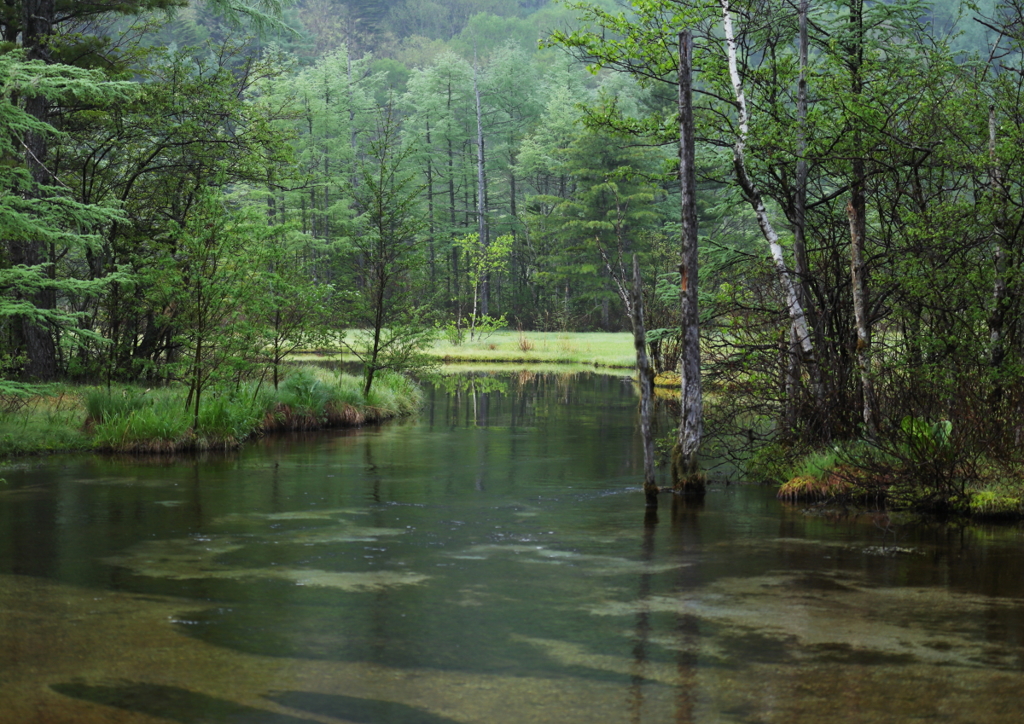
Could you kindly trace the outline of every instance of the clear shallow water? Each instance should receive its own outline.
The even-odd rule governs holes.
[[[656,520],[644,517],[632,386],[613,376],[520,376],[457,381],[431,391],[429,406],[418,420],[373,430],[267,438],[234,455],[175,461],[61,457],[5,469],[0,490],[0,709],[3,722],[357,722],[613,722],[1020,721],[1024,663],[1024,563],[1020,528],[895,527],[870,516],[828,519],[778,504],[769,488],[714,485],[701,505],[665,496]]]

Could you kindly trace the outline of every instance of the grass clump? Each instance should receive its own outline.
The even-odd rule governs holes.
[[[147,406],[152,402],[152,396],[147,397],[148,390],[141,390],[127,387],[119,390],[100,388],[89,389],[85,392],[83,400],[86,414],[85,424],[90,427],[120,416],[126,416]]]
[[[306,430],[321,427],[326,420],[326,409],[331,397],[330,390],[330,383],[322,379],[322,375],[318,375],[315,368],[304,366],[291,371],[278,388],[275,402],[269,420],[265,420],[264,429]]]
[[[418,408],[422,401],[422,396],[418,387],[409,379],[401,375],[391,372],[378,373],[375,379],[374,384],[366,401],[366,419],[370,422],[378,422],[391,418],[410,414]]]
[[[792,476],[778,489],[777,498],[791,502],[829,500],[848,492],[848,487],[835,477],[834,473],[837,463],[835,450],[811,452],[799,461],[795,467]]]
[[[253,394],[246,385],[239,389],[228,391],[216,391],[208,397],[200,409],[197,445],[198,449],[227,448],[235,447],[255,433],[260,431],[265,408],[265,398]]]
[[[366,420],[365,405],[361,391],[362,381],[357,377],[314,366],[300,366],[291,371],[279,388],[275,400],[267,411],[263,427],[264,431],[277,430],[305,430],[338,426],[355,426],[363,424]]]
[[[970,512],[973,516],[988,518],[1019,518],[1024,516],[1024,500],[1019,490],[986,489],[972,492],[969,501]]]
[[[143,392],[124,390],[115,392],[93,391],[87,397],[88,416],[86,424],[92,428],[94,446],[99,449],[126,452],[168,452],[182,448],[189,439],[191,431],[191,418],[184,406],[185,398],[177,391],[162,389]]]
[[[859,449],[855,443],[846,448],[835,446],[828,449],[809,452],[798,458],[789,466],[785,481],[778,490],[777,497],[788,502],[812,502],[862,500],[873,497],[870,492],[874,488],[871,476],[863,469],[850,463],[851,456],[856,455]]]

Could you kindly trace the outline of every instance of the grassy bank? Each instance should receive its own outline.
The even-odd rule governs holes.
[[[912,440],[884,447],[862,443],[852,443],[806,453],[789,463],[763,468],[761,473],[780,482],[778,498],[792,503],[822,505],[854,505],[931,514],[962,516],[985,519],[1024,520],[1024,469],[1021,464],[967,455],[945,442],[930,441],[928,445]]]
[[[500,331],[492,334],[484,339],[466,340],[457,345],[439,339],[427,352],[436,360],[447,363],[485,362],[506,363],[547,363],[570,364],[614,368],[631,368],[635,366],[635,354],[631,335],[627,333],[569,333]]]
[[[635,365],[635,354],[631,333],[587,333],[499,331],[471,341],[467,337],[461,344],[452,344],[440,336],[424,352],[438,364],[489,363],[502,364],[568,364],[590,367],[632,369]],[[307,360],[340,359],[332,355],[296,354],[290,358],[299,361]],[[350,362],[350,355],[342,354],[340,360]]]
[[[187,391],[179,387],[148,389],[132,387],[96,388],[52,387],[43,394],[20,400],[11,399],[0,413],[0,457],[24,454],[93,449],[118,452],[167,452],[233,448],[254,435],[281,430],[305,430],[376,423],[416,411],[421,403],[420,389],[404,376],[379,374],[367,399],[362,396],[362,378],[310,366],[294,368],[277,389],[254,382],[206,393],[200,411],[198,429],[186,404]]]

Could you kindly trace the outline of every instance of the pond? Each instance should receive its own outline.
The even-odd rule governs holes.
[[[750,485],[712,485],[702,503],[664,496],[656,519],[644,517],[635,391],[629,379],[597,374],[554,375],[521,373],[462,377],[428,388],[427,406],[417,419],[373,429],[270,437],[230,454],[169,460],[71,456],[23,461],[1,471],[0,500],[0,710],[5,724],[69,722],[296,724],[312,722],[387,724],[474,722],[798,722],[1019,721],[1024,675],[1024,535],[1019,527],[897,526],[883,516],[818,516],[775,501],[773,489]]]

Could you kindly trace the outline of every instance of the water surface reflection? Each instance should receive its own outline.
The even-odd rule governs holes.
[[[0,491],[0,692],[5,722],[298,722],[714,722],[909,721],[928,718],[978,722],[1018,721],[1024,632],[1021,532],[1018,528],[886,527],[868,516],[827,518],[780,506],[766,488],[714,485],[703,502],[667,497],[657,514],[644,512],[633,386],[614,375],[523,375],[451,380],[428,390],[429,404],[418,421],[353,432],[291,435],[263,440],[234,455],[182,461],[69,457],[25,462],[3,473],[8,482]]]

